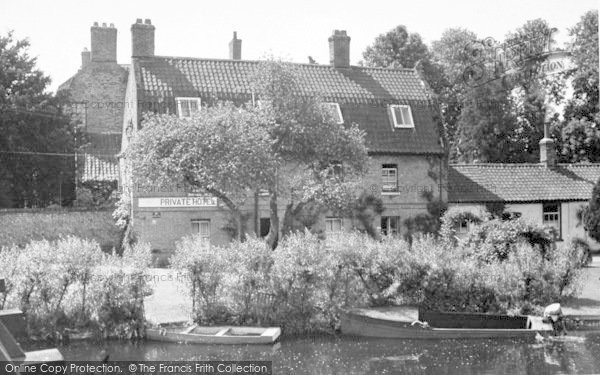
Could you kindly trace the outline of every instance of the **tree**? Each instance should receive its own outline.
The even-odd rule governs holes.
[[[437,91],[443,127],[448,143],[449,157],[451,161],[457,161],[457,130],[459,117],[463,107],[463,103],[468,87],[463,75],[471,65],[475,63],[471,48],[477,40],[477,35],[469,30],[460,28],[446,29],[440,39],[432,43],[432,54],[435,64],[440,67],[443,77],[438,79]],[[433,88],[432,82],[431,78],[428,82]]]
[[[600,117],[600,109],[598,97],[599,93],[599,78],[598,67],[599,63],[598,28],[598,11],[589,11],[582,16],[580,21],[570,31],[571,41],[569,45],[572,54],[572,58],[576,68],[571,74],[573,89],[573,96],[566,104],[563,115],[564,120],[561,126],[559,142],[562,147],[562,162],[574,162],[585,161],[596,162],[600,161]]]
[[[548,116],[551,102],[558,103],[562,98],[565,85],[563,75],[545,75],[541,70],[546,58],[546,54],[555,42],[553,36],[555,30],[543,19],[528,20],[524,25],[507,35],[503,45],[504,58],[500,57],[498,63],[502,65],[502,74],[509,76],[503,82],[507,90],[511,90],[517,124],[516,130],[519,135],[517,140],[522,150],[519,155],[518,162],[535,162],[539,160],[539,141],[543,136],[545,123],[549,120]],[[518,74],[508,75],[509,69],[516,69]]]
[[[364,140],[364,132],[360,130],[356,124],[346,127],[336,122],[333,114],[324,106],[324,102],[318,95],[305,92],[302,88],[300,74],[295,66],[275,61],[267,61],[260,64],[252,81],[252,86],[260,101],[260,106],[273,120],[267,130],[273,142],[272,154],[278,161],[279,168],[276,174],[276,179],[268,186],[271,224],[267,240],[272,247],[277,243],[280,228],[278,210],[280,198],[287,201],[284,219],[284,234],[299,226],[310,228],[311,223],[301,220],[302,216],[315,218],[315,215],[304,215],[304,211],[316,211],[330,210],[340,213],[350,213],[356,203],[360,178],[364,175],[369,160]]]
[[[75,169],[73,154],[77,146],[75,140],[79,130],[63,110],[67,98],[50,94],[45,91],[51,79],[36,68],[36,59],[28,55],[29,42],[25,40],[15,40],[10,31],[7,36],[0,37],[0,153],[0,204],[11,207],[44,206],[53,203],[63,205],[68,204],[74,199]]]
[[[365,172],[368,159],[363,134],[356,125],[346,127],[337,123],[319,98],[302,92],[298,75],[291,65],[269,61],[260,64],[252,83],[258,103],[236,106],[231,103],[222,103],[204,108],[189,119],[180,119],[173,115],[146,115],[142,125],[125,152],[125,157],[130,161],[136,182],[161,184],[181,180],[220,199],[236,218],[238,239],[243,239],[243,207],[247,200],[262,190],[268,191],[271,223],[267,241],[274,249],[278,240],[280,226],[278,209],[280,202],[286,202],[284,232],[311,226],[303,218],[308,210],[346,212],[350,210],[358,192],[358,178]]]
[[[375,40],[372,46],[368,46],[363,55],[365,66],[378,67],[407,68],[414,68],[419,61],[428,60],[430,56],[427,46],[423,42],[420,35],[416,33],[409,33],[404,25],[400,25],[384,34],[380,34]]]
[[[600,242],[600,178],[594,186],[592,191],[592,195],[587,206],[583,210],[582,216],[584,227],[590,237]]]
[[[144,119],[142,129],[138,131],[125,151],[125,157],[130,161],[136,183],[149,183],[168,184],[173,181],[183,181],[192,187],[198,188],[220,199],[232,213],[236,222],[238,239],[243,239],[241,206],[250,194],[260,188],[271,184],[277,169],[279,160],[272,157],[272,140],[264,128],[270,126],[271,120],[262,113],[251,107],[236,108],[232,103],[221,103],[212,107],[204,108],[190,119],[180,119],[174,115],[147,115]]]

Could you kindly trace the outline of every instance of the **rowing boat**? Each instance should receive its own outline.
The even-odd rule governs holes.
[[[150,328],[146,329],[146,339],[156,341],[201,344],[272,344],[276,342],[281,333],[280,327],[204,327],[195,325],[187,327],[166,327]]]
[[[391,306],[376,308],[357,308],[343,312],[341,318],[341,330],[343,334],[374,337],[413,339],[446,339],[479,338],[498,338],[535,337],[536,333],[548,334],[553,331],[552,325],[543,321],[542,317],[534,316],[515,316],[491,314],[442,312],[423,311],[413,306]]]

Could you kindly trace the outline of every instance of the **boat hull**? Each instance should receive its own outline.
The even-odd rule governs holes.
[[[412,339],[445,339],[510,338],[529,337],[533,338],[538,333],[548,333],[552,331],[551,325],[543,323],[539,317],[529,317],[528,328],[453,328],[423,327],[420,323],[412,324],[416,319],[411,322],[387,316],[377,317],[377,310],[375,310],[375,316],[369,316],[364,309],[357,311],[350,311],[342,313],[341,322],[341,330],[343,334],[368,337]]]
[[[280,336],[281,332],[280,327],[259,328],[261,327],[206,327],[203,333],[194,332],[190,329],[158,328],[150,328],[146,330],[146,338],[149,340],[167,342],[197,344],[213,344],[236,345],[243,345],[247,344],[254,345],[258,344],[266,345],[275,343]]]

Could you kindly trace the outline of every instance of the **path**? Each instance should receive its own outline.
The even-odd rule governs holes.
[[[562,304],[563,308],[563,313],[566,315],[600,315],[600,255],[595,255],[590,266],[584,268],[583,273],[584,271],[583,287],[578,298],[566,302]]]
[[[147,321],[152,324],[181,322],[190,321],[192,306],[191,297],[186,294],[187,290],[181,282],[181,274],[174,270],[163,268],[151,268],[148,272],[148,278],[150,286],[154,290],[153,294],[144,299],[145,313]]]

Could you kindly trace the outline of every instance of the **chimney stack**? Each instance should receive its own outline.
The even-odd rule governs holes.
[[[546,122],[544,125],[544,135],[543,139],[539,141],[540,155],[540,163],[550,168],[555,166],[557,162],[557,158],[554,141],[550,138],[549,129],[549,124]]]
[[[91,61],[96,62],[116,62],[117,42],[117,30],[112,23],[108,28],[104,22],[100,27],[97,22],[95,22],[91,28]]]
[[[229,58],[233,60],[241,60],[241,48],[242,40],[237,38],[237,33],[235,30],[233,33],[233,39],[230,41],[229,46]]]
[[[155,27],[151,23],[151,19],[145,19],[144,23],[141,19],[137,19],[136,23],[131,26],[132,42],[132,57],[141,57],[154,56],[154,41]]]
[[[91,52],[86,48],[85,47],[81,54],[82,62],[81,68],[83,68],[87,66],[90,63],[91,59]]]
[[[345,30],[334,30],[333,35],[329,37],[330,64],[336,68],[349,68],[350,64],[350,37],[347,35]]]

